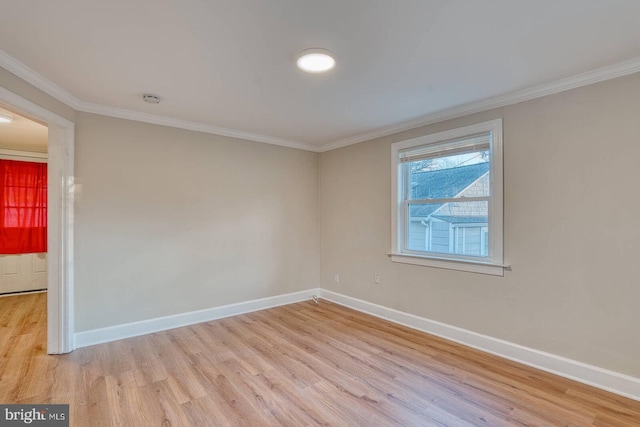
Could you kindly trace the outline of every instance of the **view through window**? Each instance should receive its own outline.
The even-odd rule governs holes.
[[[471,271],[468,267],[457,267],[451,263],[480,263],[494,267],[502,267],[502,120],[492,121],[398,142],[392,145],[392,157],[397,169],[393,180],[392,261],[443,267],[443,260],[450,264],[444,267]]]

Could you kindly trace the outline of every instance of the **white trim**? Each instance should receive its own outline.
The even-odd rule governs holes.
[[[48,154],[47,153],[35,152],[25,151],[6,149],[0,149],[0,155],[14,156],[23,157],[30,157],[37,158],[46,159],[48,158]]]
[[[499,276],[504,276],[504,269],[511,267],[509,265],[478,262],[461,258],[453,259],[439,258],[407,253],[394,253],[389,255],[393,262],[439,268]]]
[[[502,118],[457,128],[391,143],[391,219],[392,227],[391,240],[391,261],[402,263],[503,276],[503,165]],[[476,260],[463,255],[451,254],[444,256],[434,253],[415,253],[406,248],[408,228],[406,217],[408,204],[425,202],[423,200],[407,201],[408,196],[402,193],[409,182],[404,174],[404,183],[400,176],[403,164],[400,160],[400,153],[404,150],[430,146],[439,147],[446,147],[447,141],[454,141],[484,133],[492,134],[490,146],[491,151],[490,176],[491,195],[488,201],[490,238],[489,243],[489,256]],[[433,199],[432,202],[443,202],[459,200],[472,201],[483,199],[478,196],[461,199]]]
[[[210,125],[157,115],[85,102],[81,102],[77,109],[80,111],[123,119],[187,130],[229,137],[253,141],[282,146],[309,151],[316,151],[317,147],[311,144],[253,133]]]
[[[319,295],[319,289],[315,288],[307,290],[249,301],[200,310],[129,323],[75,333],[75,347],[79,348],[152,333],[242,314],[274,307],[295,303],[312,299],[313,295]]]
[[[74,127],[73,123],[39,106],[0,86],[0,104],[4,105],[24,116],[31,117],[46,123],[48,127],[48,252],[47,261],[48,265],[47,328],[47,353],[52,354],[66,353],[72,350],[73,322],[73,231]]]
[[[34,117],[50,125],[52,124],[61,127],[71,127],[75,126],[72,122],[44,108],[39,106],[0,86],[0,102],[13,107],[12,110],[16,110],[20,113],[28,116]]]
[[[54,309],[58,314],[57,324],[51,326],[52,318],[48,319],[49,336],[48,341],[48,353],[53,354],[69,352],[73,350],[74,318],[74,199],[75,192],[74,155],[75,127],[60,127],[50,122],[49,126],[48,159],[48,236],[49,242],[57,242],[57,246],[49,244],[48,261],[48,281],[57,283],[58,294],[48,298],[48,309],[50,313]],[[58,331],[60,337],[54,342],[55,334],[51,331]],[[51,296],[51,288],[49,284],[49,293]]]
[[[505,94],[435,112],[413,119],[321,145],[317,145],[210,125],[100,105],[82,101],[0,49],[0,66],[75,110],[131,120],[232,137],[317,152],[324,152],[412,129],[496,108],[502,107],[584,86],[640,72],[640,57],[607,66],[566,78]]]
[[[25,81],[48,94],[59,101],[77,110],[81,102],[71,94],[29,67],[6,53],[0,49],[0,66],[4,68]]]
[[[33,152],[16,150],[6,149],[0,149],[0,159],[12,160],[25,161],[39,163],[48,163],[48,154],[46,153]]]
[[[435,112],[414,119],[384,127],[368,132],[362,133],[320,146],[316,151],[323,152],[328,151],[413,129],[485,111],[539,98],[588,85],[640,72],[640,57],[632,59],[593,70],[573,76],[524,89]]]
[[[118,108],[82,101],[0,49],[0,67],[2,67],[63,103],[78,111],[141,122],[182,129],[254,141],[310,151],[317,151],[317,146],[307,143],[237,130],[157,115]]]
[[[640,378],[630,376],[553,354],[530,348],[517,344],[407,313],[324,289],[319,289],[321,298],[380,318],[452,341],[532,367],[592,386],[623,396],[640,401]]]
[[[517,344],[400,311],[320,288],[313,288],[307,290],[271,297],[141,321],[75,333],[75,347],[79,348],[181,327],[260,310],[310,300],[314,294],[321,298],[355,310],[452,341],[529,366],[608,391],[623,396],[640,401],[640,378],[637,378]]]
[[[0,294],[0,298],[16,296],[19,296],[32,294],[43,293],[47,293],[47,289],[41,289],[37,290],[31,290],[16,292],[6,293]]]

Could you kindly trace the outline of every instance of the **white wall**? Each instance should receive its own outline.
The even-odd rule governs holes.
[[[320,158],[321,287],[357,298],[630,375],[640,377],[640,340],[636,339],[640,316],[639,256],[640,252],[640,199],[636,198],[640,181],[640,90],[640,73],[551,96],[426,127],[323,153]],[[513,266],[503,277],[392,263],[386,255],[391,249],[390,146],[392,142],[500,117],[504,119],[505,189],[505,261]],[[381,274],[381,285],[373,284],[373,273]],[[332,282],[335,273],[340,273],[340,285]]]
[[[76,180],[82,187],[76,198],[76,241],[75,302],[76,330],[80,331],[212,307],[317,287],[319,274],[317,199],[317,154],[299,150],[82,113],[78,113],[76,123]]]

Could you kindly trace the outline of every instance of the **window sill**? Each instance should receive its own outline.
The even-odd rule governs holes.
[[[469,260],[438,258],[412,254],[389,253],[392,262],[394,262],[431,267],[470,272],[498,276],[504,276],[504,270],[510,268],[509,265],[481,262]]]

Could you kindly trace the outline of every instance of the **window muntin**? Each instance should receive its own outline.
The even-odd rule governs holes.
[[[502,265],[502,139],[501,120],[488,122],[397,143],[392,146],[393,159],[397,172],[394,178],[393,247],[392,255],[403,255],[448,260]]]

